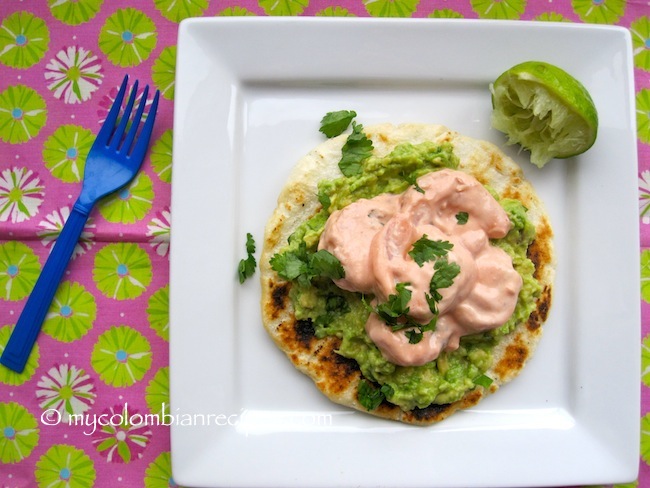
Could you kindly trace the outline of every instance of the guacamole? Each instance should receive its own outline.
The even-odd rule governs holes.
[[[515,270],[522,276],[523,283],[513,315],[503,326],[490,331],[463,337],[457,350],[443,353],[435,360],[420,366],[398,366],[386,360],[364,330],[370,311],[369,303],[373,298],[341,290],[332,281],[332,275],[297,272],[291,276],[293,283],[290,294],[297,319],[312,321],[317,337],[337,336],[341,341],[338,353],[357,362],[365,378],[380,385],[388,385],[386,399],[406,410],[426,407],[432,404],[446,404],[458,400],[470,390],[476,387],[476,382],[492,366],[492,350],[502,336],[512,331],[518,323],[525,322],[535,306],[535,297],[540,294],[541,288],[533,275],[535,268],[526,255],[528,247],[535,237],[535,229],[527,218],[524,206],[518,200],[500,199],[500,203],[513,225],[506,237],[491,242],[511,256]],[[419,144],[401,144],[388,155],[381,158],[372,156],[363,162],[363,171],[358,174],[320,182],[318,189],[322,209],[304,223],[292,234],[287,248],[273,258],[296,270],[303,269],[317,251],[319,239],[330,214],[361,198],[371,198],[383,193],[401,193],[416,183],[417,178],[427,173],[445,168],[457,169],[459,162],[450,143],[439,144],[426,142]]]

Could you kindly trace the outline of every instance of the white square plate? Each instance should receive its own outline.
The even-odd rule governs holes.
[[[574,485],[631,481],[638,470],[640,334],[636,149],[632,57],[629,33],[623,28],[545,23],[425,19],[217,18],[184,20],[179,33],[175,103],[171,267],[170,342],[173,473],[177,483],[192,486],[351,486],[437,487]],[[326,111],[356,109],[359,123],[437,122],[470,136],[495,142],[521,165],[546,204],[555,230],[558,267],[553,307],[537,352],[518,379],[475,407],[431,427],[413,427],[378,419],[331,404],[276,348],[261,325],[258,275],[241,286],[235,277],[238,260],[245,256],[245,235],[249,231],[261,245],[264,227],[292,165],[322,140],[318,123]],[[535,58],[565,68],[587,86],[600,113],[598,142],[584,155],[565,161],[552,161],[542,171],[528,163],[528,154],[505,146],[503,135],[490,128],[490,82],[512,65]]]

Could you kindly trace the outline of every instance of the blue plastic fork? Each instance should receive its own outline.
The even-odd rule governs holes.
[[[149,144],[158,105],[159,95],[157,90],[139,135],[136,137],[147,99],[149,87],[145,87],[135,115],[131,121],[131,126],[125,137],[125,132],[130,119],[138,87],[138,81],[134,82],[127,104],[117,126],[119,113],[128,83],[128,76],[125,76],[118,93],[90,151],[86,160],[82,189],[30,295],[23,311],[0,358],[0,363],[19,373],[23,371],[59,284],[92,209],[99,199],[118,190],[130,182],[139,171]]]

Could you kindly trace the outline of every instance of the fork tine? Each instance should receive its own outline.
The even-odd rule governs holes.
[[[117,149],[122,139],[124,132],[129,121],[137,92],[138,86],[138,80],[136,80],[132,86],[130,95],[126,106],[123,112],[119,125],[115,131],[112,137],[110,145],[111,149]]]
[[[131,154],[130,153],[129,158],[135,161],[142,161],[146,152],[148,146],[155,120],[156,116],[160,92],[156,90],[154,98],[148,113],[148,115],[141,132]]]
[[[102,127],[98,133],[96,139],[96,143],[101,143],[107,146],[115,125],[119,113],[126,89],[128,81],[128,75],[125,75],[117,95],[103,124]]]
[[[150,86],[146,85],[141,96],[141,99],[134,118],[133,118],[131,127],[126,137],[122,147],[122,153],[129,154],[130,149],[141,121],[141,117],[145,107],[147,100],[149,88]]]

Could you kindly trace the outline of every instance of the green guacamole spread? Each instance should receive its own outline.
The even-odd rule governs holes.
[[[514,267],[524,280],[514,313],[505,325],[491,331],[463,337],[459,348],[452,352],[444,352],[435,360],[424,365],[407,367],[396,365],[387,361],[365,332],[365,324],[370,313],[361,295],[338,289],[329,277],[295,278],[290,295],[298,320],[312,320],[317,337],[336,336],[342,340],[338,353],[357,362],[365,378],[381,385],[390,385],[387,400],[406,410],[426,407],[432,404],[445,404],[458,400],[467,392],[476,387],[474,380],[482,376],[492,365],[492,351],[499,338],[512,331],[517,324],[527,320],[535,305],[534,297],[538,296],[541,289],[539,284],[533,277],[534,265],[526,256],[527,249],[535,236],[535,229],[527,218],[524,206],[517,200],[503,199],[499,200],[514,225],[506,237],[491,241],[512,257]],[[316,252],[319,239],[330,213],[362,198],[371,198],[385,192],[402,193],[424,174],[444,168],[456,169],[459,163],[450,143],[435,144],[431,142],[425,142],[417,145],[407,144],[398,145],[388,156],[381,158],[372,156],[363,162],[363,171],[357,175],[319,182],[319,200],[324,206],[317,214],[301,225],[289,239],[289,245],[281,254],[293,253],[307,256]],[[367,303],[372,297],[365,297]]]

